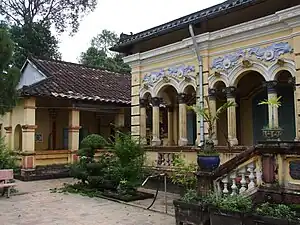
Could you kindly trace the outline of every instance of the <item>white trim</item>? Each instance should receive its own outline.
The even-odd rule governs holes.
[[[209,33],[201,34],[196,36],[197,42],[200,46],[200,50],[204,50],[210,48],[215,48],[226,45],[239,42],[252,39],[286,30],[289,30],[296,26],[300,25],[300,5],[288,9],[277,12],[275,14],[240,24],[227,28],[213,32]],[[137,61],[141,61],[162,55],[172,52],[180,50],[185,49],[192,45],[192,38],[187,38],[187,39],[158,48],[141,53],[139,53],[125,57],[124,58],[124,62],[131,64]]]

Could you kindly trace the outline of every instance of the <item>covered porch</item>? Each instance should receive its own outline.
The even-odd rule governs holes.
[[[100,102],[78,101],[74,101],[56,98],[40,97],[30,97],[22,99],[18,112],[14,109],[11,113],[11,129],[7,129],[6,136],[6,140],[12,150],[17,152],[20,157],[20,162],[23,173],[33,172],[36,168],[47,167],[71,164],[77,160],[77,151],[80,147],[80,143],[88,134],[98,134],[113,141],[116,131],[128,132],[130,127],[130,110],[126,105],[118,104],[105,104]],[[16,120],[23,113],[23,122]]]

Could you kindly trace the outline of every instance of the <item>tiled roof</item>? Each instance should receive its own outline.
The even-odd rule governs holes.
[[[228,0],[222,3],[194,13],[188,15],[180,18],[161,25],[132,35],[122,34],[118,45],[111,49],[117,51],[122,47],[124,47],[146,39],[149,39],[153,37],[165,34],[171,31],[178,30],[188,26],[189,24],[193,24],[210,19],[211,18],[219,15],[222,13],[226,13],[232,10],[239,8],[243,8],[262,0]]]
[[[33,58],[28,59],[28,63],[32,63],[36,68],[44,74],[47,78],[32,85],[23,87],[22,91],[22,95],[37,96],[46,96],[64,98],[78,100],[85,100],[105,102],[109,103],[130,104],[131,94],[131,79],[130,74],[120,74],[101,69],[78,64],[61,61],[47,60]]]

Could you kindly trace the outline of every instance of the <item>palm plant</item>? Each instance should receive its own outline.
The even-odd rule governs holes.
[[[207,108],[203,108],[199,107],[201,106],[195,105],[190,108],[198,115],[203,117],[204,121],[206,121],[208,126],[208,137],[206,141],[205,140],[205,144],[208,144],[213,145],[213,137],[215,134],[214,126],[215,124],[219,119],[221,114],[231,107],[235,107],[236,105],[236,103],[231,101],[227,101],[216,110],[216,113],[213,113],[210,105],[209,98],[205,96],[205,100],[207,104]]]
[[[271,121],[271,125],[270,123],[269,126],[270,129],[278,128],[280,127],[275,127],[274,114],[274,108],[279,108],[281,105],[281,101],[279,100],[283,97],[281,96],[277,97],[274,97],[267,100],[266,99],[260,102],[258,105],[266,105],[270,106],[272,119]]]

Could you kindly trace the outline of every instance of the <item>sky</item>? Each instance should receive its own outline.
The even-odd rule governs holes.
[[[131,32],[136,33],[159,25],[200,10],[225,1],[226,0],[184,0],[186,1],[178,0],[98,0],[97,10],[82,19],[78,33],[71,37],[66,33],[60,36],[60,50],[63,60],[71,62],[78,62],[78,58],[81,52],[85,51],[89,47],[91,39],[104,29],[116,32],[118,35],[123,32],[128,34]]]

